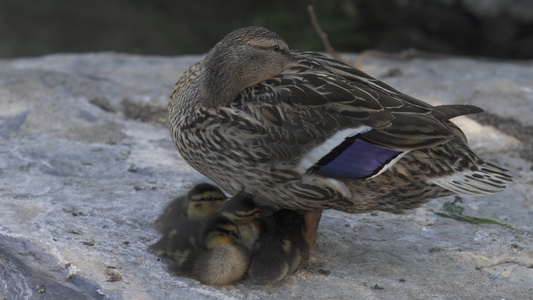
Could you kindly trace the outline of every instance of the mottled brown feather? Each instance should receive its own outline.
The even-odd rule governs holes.
[[[205,61],[195,64],[180,78],[171,95],[169,106],[169,121],[171,136],[179,152],[189,164],[231,194],[242,191],[254,195],[258,204],[281,208],[313,210],[330,208],[355,213],[377,210],[396,212],[416,207],[432,198],[463,192],[470,194],[485,194],[504,189],[511,178],[504,170],[481,160],[467,147],[464,133],[448,119],[461,115],[480,112],[479,108],[466,105],[433,106],[400,92],[362,72],[336,60],[317,53],[293,50],[289,53],[283,40],[265,28],[241,28],[229,34],[210,51]],[[400,158],[377,175],[367,178],[350,180],[324,177],[301,168],[302,158],[343,129],[361,130],[360,139],[386,148],[406,151]],[[221,87],[207,85],[205,79],[220,75],[218,68],[225,69],[225,77],[217,82],[230,82],[231,89],[217,94]],[[248,74],[253,84],[243,82],[238,70],[253,70],[253,74]],[[225,56],[212,55],[221,52],[220,48],[232,49],[238,52]],[[262,60],[250,60],[255,55],[264,56]],[[271,47],[257,49],[257,43]],[[275,45],[282,45],[283,51],[276,49]]]

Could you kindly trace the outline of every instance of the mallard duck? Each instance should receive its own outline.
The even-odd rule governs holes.
[[[255,203],[252,198],[252,196],[244,193],[239,193],[225,202],[224,202],[220,209],[219,214],[228,218],[238,226],[242,243],[251,251],[255,250],[255,245],[260,233],[260,229],[259,222],[257,218],[260,213],[259,207]]]
[[[250,267],[248,272],[251,278],[261,283],[274,283],[279,281],[288,275],[296,271],[306,259],[309,251],[309,246],[304,236],[305,229],[303,215],[300,213],[292,210],[282,209],[270,216],[262,219],[261,233],[259,237],[257,249],[252,255]]]
[[[251,252],[240,243],[240,235],[237,225],[225,217],[218,215],[214,215],[205,219],[198,219],[194,220],[183,218],[174,223],[174,228],[168,230],[160,240],[148,249],[159,256],[168,258],[169,270],[177,275],[190,277],[210,285],[225,285],[233,283],[241,279],[247,273]]]
[[[395,213],[418,207],[430,199],[453,194],[482,195],[498,192],[506,188],[511,179],[506,170],[480,159],[468,146],[465,135],[450,119],[461,115],[483,112],[480,108],[469,105],[431,105],[402,93],[361,71],[339,61],[314,52],[291,50],[279,35],[263,27],[245,27],[229,33],[208,52],[205,58],[188,69],[177,82],[170,96],[169,109],[169,128],[174,144],[184,160],[227,192],[234,195],[242,191],[253,196],[259,206],[305,210],[308,230],[313,229],[320,219],[321,210],[334,209],[350,213],[360,213],[378,210]]]
[[[192,219],[200,219],[217,213],[224,202],[227,198],[225,194],[218,188],[208,183],[202,183],[194,186],[186,195],[175,198],[165,209],[159,218],[155,221],[156,228],[162,231],[173,222],[176,218],[185,217]]]

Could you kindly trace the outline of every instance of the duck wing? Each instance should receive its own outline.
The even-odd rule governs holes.
[[[242,103],[251,110],[255,110],[254,114],[269,125],[267,136],[275,137],[267,141],[273,161],[294,161],[300,174],[317,172],[327,177],[342,178],[366,178],[380,173],[398,160],[410,150],[421,149],[443,144],[457,137],[463,140],[464,134],[448,119],[461,115],[483,111],[475,106],[463,105],[452,105],[434,106],[402,93],[357,69],[338,61],[313,52],[293,51],[293,62],[283,73],[269,80],[250,88],[242,94]]]
[[[275,105],[261,108],[267,113],[273,109],[278,110],[284,106],[289,107],[283,111],[295,121],[301,116],[309,119],[307,124],[296,122],[299,126],[321,129],[333,128],[324,135],[334,135],[337,131],[346,128],[359,129],[367,142],[391,149],[411,150],[425,148],[444,143],[456,136],[456,132],[447,126],[446,121],[455,116],[483,111],[475,106],[463,105],[434,106],[402,93],[357,69],[335,60],[313,52],[293,51],[293,63],[280,75],[253,88],[253,96],[263,105]],[[317,128],[316,120],[307,118],[317,114],[310,110],[319,111],[323,116],[315,116],[329,123],[321,128]]]

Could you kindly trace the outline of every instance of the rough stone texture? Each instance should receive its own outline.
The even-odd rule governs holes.
[[[174,149],[164,123],[167,97],[174,83],[183,71],[201,57],[149,57],[104,53],[99,54],[61,55],[0,61],[0,296],[7,299],[41,298],[46,299],[85,298],[112,299],[220,298],[227,299],[295,299],[323,298],[337,299],[531,299],[533,294],[533,117],[533,75],[531,62],[498,62],[457,59],[395,61],[369,57],[364,64],[364,70],[405,92],[432,103],[470,103],[485,108],[487,113],[479,116],[457,118],[470,140],[473,149],[485,158],[509,168],[516,180],[507,191],[484,197],[463,197],[464,214],[502,219],[519,227],[514,232],[495,225],[474,225],[438,216],[431,211],[454,197],[438,199],[404,215],[381,213],[353,215],[332,211],[325,212],[310,259],[303,268],[281,283],[271,286],[256,285],[246,280],[229,287],[205,286],[194,280],[171,276],[165,265],[145,249],[159,238],[152,224],[167,202],[193,185],[206,180],[183,161]]]

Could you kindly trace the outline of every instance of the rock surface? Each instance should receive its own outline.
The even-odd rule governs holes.
[[[7,299],[92,299],[164,299],[173,298],[260,299],[270,297],[278,299],[531,299],[533,292],[533,83],[532,62],[495,62],[453,58],[434,60],[420,58],[407,61],[367,58],[363,65],[364,70],[402,91],[434,104],[469,103],[486,109],[486,114],[456,119],[469,138],[472,148],[484,158],[509,169],[516,180],[507,191],[484,197],[462,197],[465,214],[499,219],[517,226],[515,231],[494,225],[466,223],[438,216],[431,211],[454,197],[438,199],[401,216],[382,213],[352,215],[331,211],[325,212],[309,262],[282,283],[271,286],[261,286],[245,280],[233,286],[221,287],[205,286],[193,280],[169,275],[164,264],[145,249],[160,237],[152,224],[168,201],[197,183],[208,181],[184,162],[174,149],[164,122],[168,94],[180,74],[201,57],[152,57],[102,53],[97,54],[61,55],[0,61],[0,297]]]

